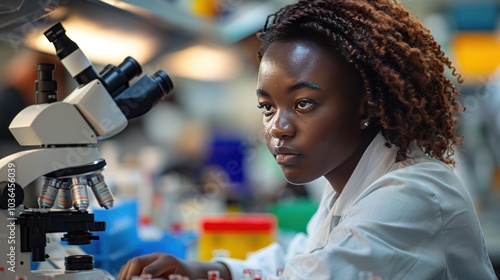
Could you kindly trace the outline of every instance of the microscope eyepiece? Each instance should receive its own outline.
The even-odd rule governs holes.
[[[38,75],[37,74],[38,80],[48,81],[53,79],[52,72],[53,71],[55,70],[55,65],[50,63],[38,63],[40,64],[36,64],[36,68]]]
[[[157,72],[153,74],[152,79],[157,83],[160,88],[161,86],[161,90],[165,95],[172,91],[174,88],[173,82],[167,74],[167,73],[162,70],[158,70]],[[164,96],[160,97],[163,98],[163,97]]]
[[[41,63],[36,65],[37,75],[37,79],[35,82],[35,98],[36,104],[51,103],[57,101],[57,82],[53,78],[53,71],[56,69],[54,64]]]
[[[58,23],[43,33],[49,41],[52,42],[56,50],[57,55],[72,77],[77,81],[79,85],[85,84],[95,79],[99,79],[100,77],[90,61],[80,49],[77,44],[67,37],[64,29],[61,23]]]
[[[125,75],[128,79],[129,80],[141,74],[142,73],[142,69],[139,63],[133,58],[129,56],[124,59],[124,61],[116,68],[119,68]]]
[[[113,65],[109,64],[100,72],[103,81],[106,88],[112,97],[116,96],[129,87],[129,81],[142,73],[142,69],[140,65],[136,60],[129,56],[119,65],[117,67]]]
[[[65,34],[66,30],[65,30],[60,22],[59,22],[43,33],[50,42],[56,44],[64,44],[56,49],[58,56],[62,56],[65,57],[73,52],[79,48],[77,44],[68,38]]]

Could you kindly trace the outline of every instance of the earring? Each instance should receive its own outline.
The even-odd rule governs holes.
[[[370,124],[368,120],[364,121],[362,123],[362,129],[366,129],[369,125]]]

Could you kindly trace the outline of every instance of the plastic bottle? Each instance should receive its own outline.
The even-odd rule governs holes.
[[[262,271],[260,270],[254,270],[253,273],[253,280],[262,280]]]
[[[208,273],[208,280],[220,280],[220,272],[217,270],[209,270]]]
[[[243,278],[242,276],[241,280],[253,280],[253,270],[248,268],[243,270]]]

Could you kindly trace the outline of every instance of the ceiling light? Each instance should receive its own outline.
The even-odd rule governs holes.
[[[69,38],[74,41],[92,62],[100,65],[112,64],[116,65],[120,63],[128,56],[132,56],[141,64],[148,62],[155,54],[158,50],[160,43],[156,36],[137,30],[121,29],[110,27],[105,27],[88,19],[74,15],[61,22]],[[25,44],[34,49],[46,53],[55,54],[54,46],[49,42],[42,32],[37,32],[28,36]]]
[[[195,80],[208,81],[217,81],[230,80],[237,77],[242,72],[242,65],[241,56],[235,50],[228,47],[221,47],[198,45],[164,56],[161,60],[162,66],[172,75]]]

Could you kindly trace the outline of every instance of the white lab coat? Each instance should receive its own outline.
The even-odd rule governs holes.
[[[379,133],[368,147],[340,195],[336,194],[331,186],[326,187],[317,211],[309,222],[306,235],[298,233],[285,251],[276,243],[254,253],[245,261],[230,259],[213,259],[225,263],[230,270],[233,280],[241,280],[243,268],[261,269],[265,279],[328,279],[355,280],[363,270],[385,279],[467,279],[497,279],[488,256],[478,218],[472,201],[467,191],[449,166],[427,156],[415,145],[411,146],[413,160],[405,164],[395,162],[397,147],[387,148],[385,138]],[[273,276],[277,268],[285,268],[282,278]]]

